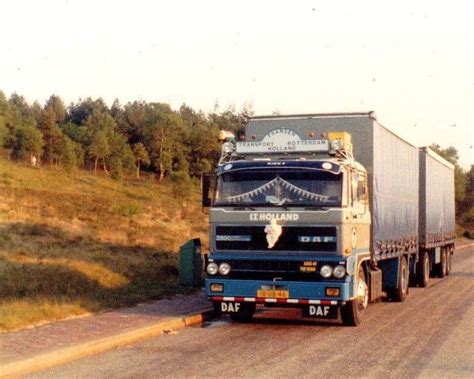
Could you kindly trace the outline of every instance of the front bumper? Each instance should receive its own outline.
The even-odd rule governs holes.
[[[349,282],[336,282],[332,281],[320,282],[272,281],[250,280],[245,280],[214,278],[206,278],[205,283],[205,292],[207,297],[211,300],[217,302],[224,301],[247,302],[265,303],[288,304],[320,304],[333,305],[342,304],[351,299],[352,295],[352,287]],[[288,291],[288,298],[284,299],[278,298],[262,298],[257,296],[257,291],[265,287],[272,287],[275,286],[279,289],[284,289]],[[327,297],[325,293],[327,287],[332,288],[339,288],[341,294],[336,297]],[[210,290],[210,285],[213,284],[222,284],[224,288],[222,292],[214,292]]]

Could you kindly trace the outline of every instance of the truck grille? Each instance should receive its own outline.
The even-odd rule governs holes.
[[[320,274],[320,268],[324,263],[318,261],[315,267],[317,269],[313,272],[302,272],[301,267],[305,264],[301,261],[284,261],[240,260],[225,260],[231,267],[230,275],[224,276],[218,274],[213,278],[249,280],[265,280],[272,281],[277,277],[284,281],[334,281],[338,281],[342,280],[333,277],[323,279]],[[215,263],[219,264],[225,261],[216,260]]]
[[[269,250],[264,230],[265,225],[259,226],[217,226],[215,236],[216,248],[218,250],[253,251],[261,250],[268,251],[308,251],[335,252],[337,248],[337,232],[336,227],[296,227],[288,226],[282,228],[282,233],[274,247]]]

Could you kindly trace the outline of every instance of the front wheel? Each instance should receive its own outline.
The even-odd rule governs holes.
[[[341,316],[343,324],[349,326],[356,326],[360,324],[362,320],[363,314],[368,305],[369,293],[365,275],[364,270],[360,266],[358,276],[358,281],[356,289],[357,293],[355,299],[347,302],[341,309]]]

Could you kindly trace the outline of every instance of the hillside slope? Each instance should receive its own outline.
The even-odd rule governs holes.
[[[194,188],[190,200],[182,201],[180,194],[173,195],[173,185],[169,183],[159,184],[152,179],[135,180],[122,183],[86,172],[70,174],[60,171],[29,167],[0,159],[0,332],[31,324],[143,301],[184,290],[177,285],[177,253],[180,245],[190,238],[199,237],[207,243],[207,223],[200,209],[198,189]]]

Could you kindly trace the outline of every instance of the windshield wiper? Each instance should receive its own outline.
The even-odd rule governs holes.
[[[233,210],[244,210],[248,209],[253,211],[257,210],[253,207],[249,206],[235,206],[234,205]]]
[[[303,209],[308,210],[319,210],[324,211],[329,210],[329,208],[321,206],[308,206]]]

